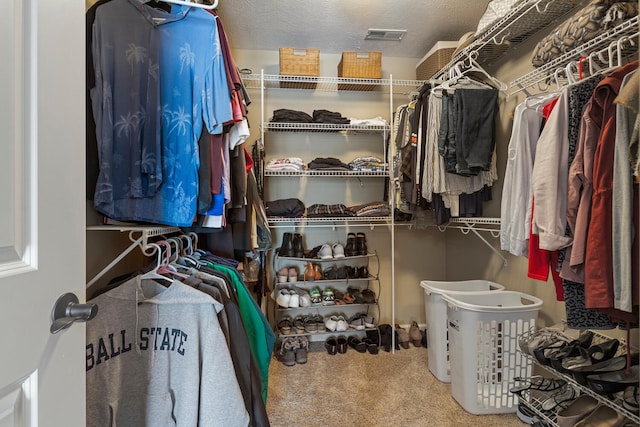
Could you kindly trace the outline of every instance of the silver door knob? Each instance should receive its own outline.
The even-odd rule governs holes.
[[[85,322],[92,319],[97,315],[98,309],[97,304],[79,304],[79,301],[76,295],[72,293],[66,293],[59,297],[53,308],[52,317],[52,323],[49,331],[53,334],[57,333],[62,330],[67,328],[77,321]]]

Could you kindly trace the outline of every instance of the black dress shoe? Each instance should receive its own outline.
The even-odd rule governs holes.
[[[364,353],[367,352],[367,344],[363,341],[361,341],[358,337],[354,336],[350,336],[347,341],[348,345],[360,353]]]
[[[325,342],[325,347],[329,355],[334,355],[337,353],[338,347],[338,343],[335,337],[329,337]]]

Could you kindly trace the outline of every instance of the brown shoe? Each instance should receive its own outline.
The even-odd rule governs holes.
[[[314,264],[310,262],[308,262],[305,267],[304,274],[304,280],[307,281],[315,281],[316,279],[316,270]]]
[[[404,349],[409,349],[409,342],[410,340],[408,332],[397,324],[395,326],[398,342]]]
[[[413,321],[410,327],[409,332],[409,337],[411,341],[415,347],[421,347],[422,335],[420,331],[419,327],[416,321]]]

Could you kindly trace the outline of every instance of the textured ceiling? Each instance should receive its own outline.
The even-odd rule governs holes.
[[[218,11],[228,35],[231,47],[235,49],[276,50],[281,47],[308,48],[319,48],[322,53],[338,53],[349,50],[381,51],[384,57],[398,57],[421,58],[438,40],[458,40],[465,32],[474,31],[488,4],[489,0],[421,0],[415,1],[399,0],[219,0]],[[364,40],[368,28],[377,29],[406,29],[407,33],[400,42]]]

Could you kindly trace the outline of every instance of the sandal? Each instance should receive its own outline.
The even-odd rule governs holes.
[[[519,394],[523,391],[527,390],[552,391],[559,389],[566,385],[566,381],[562,379],[546,378],[542,376],[534,376],[529,379],[520,377],[515,377],[514,380],[520,382],[524,382],[524,385],[514,387],[510,389],[510,393]]]
[[[574,400],[578,397],[579,393],[573,386],[568,385],[563,389],[558,392],[549,398],[543,401],[541,405],[541,409],[545,411],[550,411],[554,409],[559,406],[563,408],[570,402]]]
[[[278,324],[278,329],[280,333],[280,334],[285,335],[292,333],[291,332],[292,323],[290,318],[286,317],[282,318]]]
[[[294,320],[293,324],[294,322],[295,333],[298,334],[302,334],[305,332],[305,328],[304,321],[302,317],[303,316],[297,316]]]

